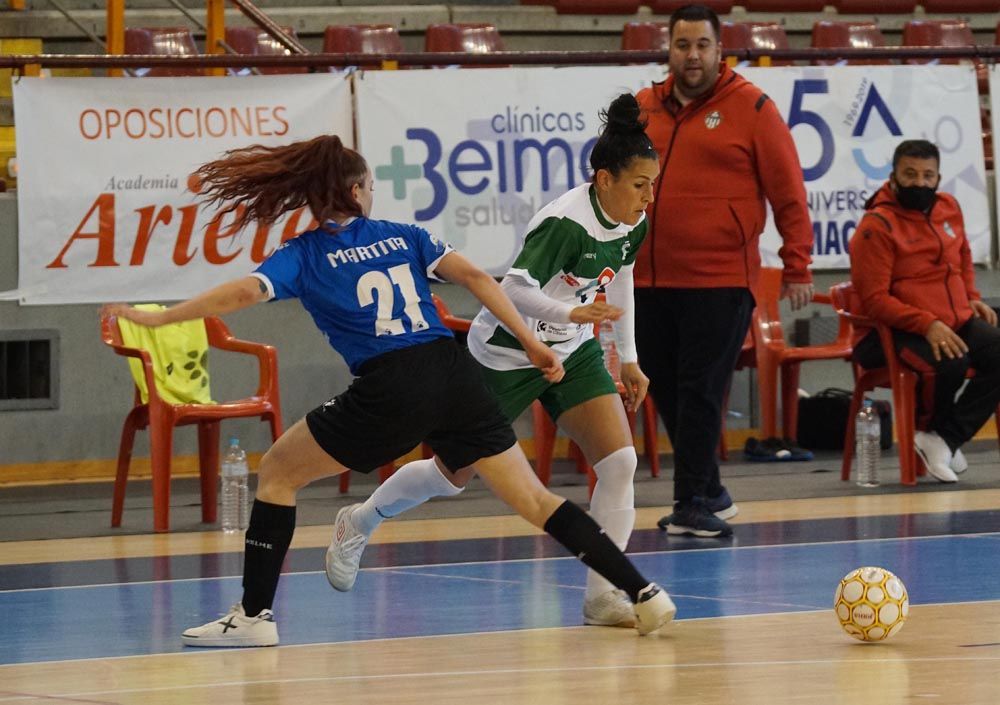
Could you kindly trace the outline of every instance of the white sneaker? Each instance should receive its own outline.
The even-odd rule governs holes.
[[[676,613],[676,607],[665,590],[655,583],[651,583],[639,593],[639,600],[634,606],[634,610],[636,622],[636,628],[640,636],[650,634],[670,622]]]
[[[915,448],[923,461],[928,473],[941,482],[948,483],[958,482],[957,476],[950,466],[953,459],[952,453],[947,444],[936,432],[929,432],[917,431],[914,436],[914,442]]]
[[[343,592],[350,591],[355,583],[362,554],[369,539],[354,527],[350,517],[353,512],[361,504],[354,504],[341,508],[336,517],[334,534],[327,552],[325,562],[327,579],[333,588]]]
[[[961,450],[962,449],[957,449],[954,453],[949,467],[957,474],[964,473],[968,468],[968,462]]]
[[[223,618],[208,623],[202,626],[189,629],[183,632],[181,638],[183,645],[197,647],[250,647],[278,645],[279,641],[277,629],[272,610],[264,609],[256,617],[247,617],[241,604],[237,602]]]
[[[634,608],[626,593],[622,590],[614,589],[605,592],[595,598],[584,601],[583,610],[585,624],[590,625],[630,628],[634,627],[636,623]]]

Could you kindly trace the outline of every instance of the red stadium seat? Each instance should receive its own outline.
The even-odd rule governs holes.
[[[227,27],[225,31],[225,42],[239,54],[256,55],[291,55],[290,51],[275,38],[268,33],[256,27]],[[258,71],[262,74],[295,74],[308,72],[308,67],[258,67]],[[282,27],[284,31],[292,37],[297,37],[294,29],[287,27]],[[231,69],[232,73],[243,74],[250,73],[250,69]]]
[[[125,54],[161,55],[198,55],[199,51],[191,31],[184,27],[167,27],[163,28],[125,28]],[[145,77],[180,76],[200,76],[205,74],[204,69],[195,67],[153,67],[147,68],[133,69],[134,75]]]
[[[654,14],[670,14],[686,5],[693,4],[688,0],[645,0],[642,4],[647,5]],[[712,10],[717,14],[721,15],[730,13],[736,0],[703,0],[699,4],[707,7]]]
[[[1000,4],[995,0],[922,0],[921,3],[926,13],[994,13],[1000,10]]]
[[[747,23],[723,22],[721,28],[721,41],[724,49],[756,49],[760,50],[787,49],[789,45],[787,36],[784,29],[780,24],[771,22],[751,22]],[[793,62],[787,60],[771,61],[771,65],[789,65]]]
[[[919,0],[834,0],[832,3],[840,14],[904,14],[913,13]]]
[[[744,0],[743,4],[747,11],[754,12],[821,12],[829,0]]]
[[[327,26],[324,31],[323,52],[337,54],[377,54],[400,53],[404,51],[402,40],[394,26],[387,24],[357,24],[347,25]],[[361,68],[380,68],[380,63],[364,64]]]
[[[551,3],[555,8],[558,14],[596,14],[629,15],[634,14],[639,10],[640,0],[555,0]]]
[[[667,22],[630,22],[625,24],[622,35],[622,50],[666,51],[669,47],[669,26]]]
[[[947,19],[943,20],[910,20],[903,27],[902,46],[954,47],[975,46],[976,41],[970,26],[966,21],[957,19]],[[974,61],[980,92],[987,91],[988,73],[986,65],[980,61]],[[955,64],[968,60],[952,59],[940,59],[941,64]],[[905,62],[911,64],[930,63],[927,59],[910,59]]]
[[[494,25],[482,23],[468,23],[466,24],[433,24],[428,26],[426,30],[424,51],[429,52],[449,52],[488,53],[505,50],[501,36]]]
[[[812,33],[811,46],[815,48],[863,48],[882,47],[886,46],[886,40],[878,26],[873,22],[818,21],[813,25]],[[889,60],[871,59],[852,59],[844,63],[855,65],[872,64],[886,64]],[[817,65],[830,65],[839,62],[835,59],[820,59],[812,62]]]

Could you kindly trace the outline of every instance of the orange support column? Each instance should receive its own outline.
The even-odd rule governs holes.
[[[207,29],[206,34],[205,49],[207,54],[224,54],[225,50],[222,45],[225,35],[224,0],[206,0]],[[225,76],[225,68],[205,68],[206,75],[215,76]]]
[[[124,0],[107,0],[106,5],[106,54],[111,55],[124,55]],[[108,69],[108,75],[121,77],[124,73],[122,69]]]

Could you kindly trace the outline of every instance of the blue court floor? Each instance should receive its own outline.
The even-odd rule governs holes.
[[[879,565],[901,577],[914,605],[1000,600],[1000,511],[982,511],[883,517],[852,518],[739,525],[736,541],[677,539],[655,530],[635,532],[629,553],[644,574],[668,588],[678,606],[678,620],[830,609],[838,579],[859,565]],[[333,592],[322,573],[322,549],[303,549],[290,552],[274,606],[282,644],[308,644],[580,625],[585,568],[547,537],[523,537],[370,546],[353,593]],[[183,651],[178,637],[182,630],[221,615],[240,598],[240,554],[203,555],[74,562],[0,567],[0,610],[4,616],[0,646],[0,664],[169,653]]]

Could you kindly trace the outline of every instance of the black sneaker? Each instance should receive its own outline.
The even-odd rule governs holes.
[[[681,503],[676,503],[672,514],[660,519],[657,526],[673,535],[689,535],[706,538],[731,536],[733,532],[731,526],[710,511],[703,499],[697,497],[687,502]]]

